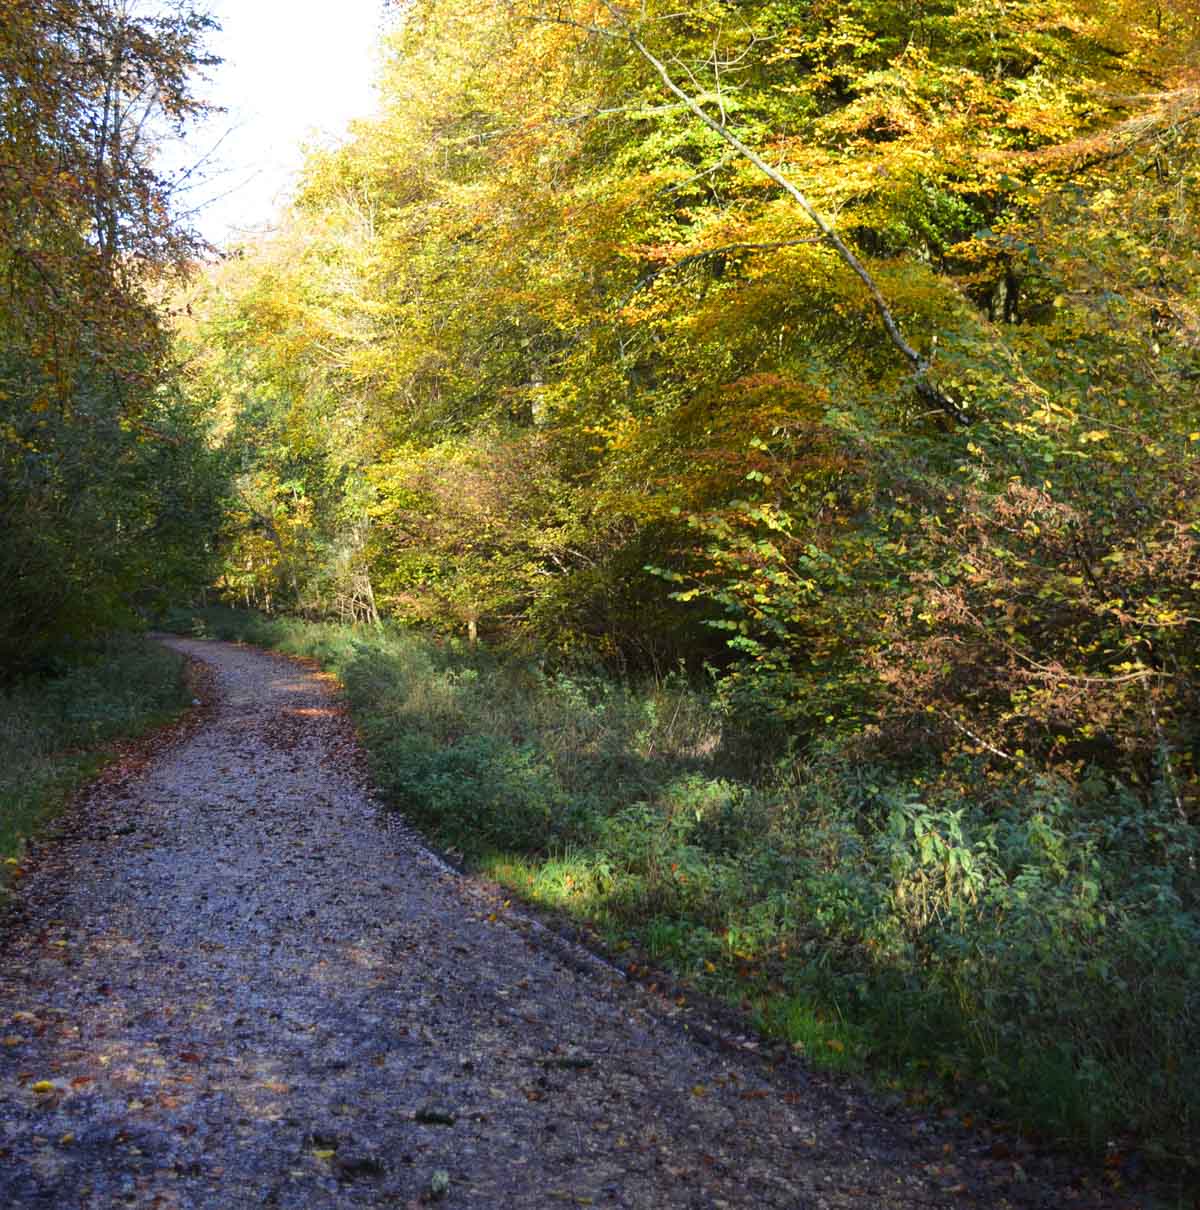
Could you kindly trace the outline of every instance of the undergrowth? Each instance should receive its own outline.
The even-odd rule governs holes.
[[[103,763],[107,742],[136,735],[174,716],[188,701],[181,656],[140,637],[115,637],[89,651],[54,674],[29,679],[0,691],[0,860],[15,864],[23,844],[54,814],[72,792]]]
[[[696,986],[751,1007],[765,1027],[821,1062],[924,1084],[1052,1140],[1097,1151],[1133,1137],[1145,1153],[1177,1171],[1194,1170],[1200,1102],[1200,832],[1163,785],[1132,789],[1096,772],[1067,781],[1044,772],[1000,773],[968,760],[937,768],[879,766],[837,749],[792,755],[754,750],[754,735],[728,725],[709,696],[679,675],[637,685],[589,672],[567,672],[390,629],[364,630],[210,610],[177,618],[177,629],[254,642],[322,660],[344,683],[382,792],[427,832],[526,897],[596,923],[616,949],[631,941]]]

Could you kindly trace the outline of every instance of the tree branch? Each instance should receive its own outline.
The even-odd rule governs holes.
[[[960,425],[971,421],[962,407],[929,377],[930,361],[919,354],[906,338],[876,282],[859,258],[796,185],[720,122],[709,115],[695,98],[678,85],[663,62],[642,42],[622,12],[609,0],[600,1],[618,27],[616,31],[592,24],[584,24],[565,17],[543,16],[533,19],[572,26],[597,35],[625,42],[654,69],[666,88],[701,122],[784,191],[819,230],[823,239],[862,282],[868,293],[888,338],[910,368],[918,395]]]

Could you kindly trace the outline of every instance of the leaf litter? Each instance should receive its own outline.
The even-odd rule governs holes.
[[[170,638],[197,666],[199,708],[186,723],[110,768],[77,802],[53,841],[35,848],[0,935],[0,1206],[105,1209],[122,1206],[212,1210],[378,1206],[713,1208],[1105,1207],[1144,1205],[1053,1159],[999,1147],[987,1135],[928,1121],[759,1048],[696,1009],[630,980],[600,957],[514,909],[497,890],[456,873],[371,797],[353,730],[330,681],[307,663],[232,645]]]

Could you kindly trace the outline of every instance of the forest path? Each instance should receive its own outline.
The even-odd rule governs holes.
[[[131,774],[103,777],[66,820],[66,835],[33,863],[0,946],[0,1206],[105,1209],[124,1206],[224,1210],[441,1204],[450,1207],[841,1207],[878,1208],[1088,1204],[1069,1190],[1056,1193],[1009,1165],[957,1162],[944,1144],[870,1109],[858,1095],[797,1074],[779,1075],[750,1052],[700,1043],[673,1018],[670,1005],[541,939],[541,932],[441,865],[408,830],[383,817],[364,788],[355,740],[329,680],[304,664],[233,645],[174,639],[168,643],[212,670],[212,700],[185,733]]]

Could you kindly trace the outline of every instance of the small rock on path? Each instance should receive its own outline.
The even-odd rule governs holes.
[[[129,780],[100,782],[68,819],[68,832],[24,882],[0,952],[0,1207],[102,1210],[125,1206],[210,1210],[373,1206],[711,1208],[895,1208],[1095,1205],[1089,1196],[972,1165],[823,1080],[780,1080],[755,1056],[699,1043],[642,991],[538,942],[538,931],[497,918],[470,883],[445,869],[404,826],[389,826],[364,786],[352,732],[329,681],[302,663],[228,644],[170,639],[171,646],[212,669],[214,698],[198,725]]]

